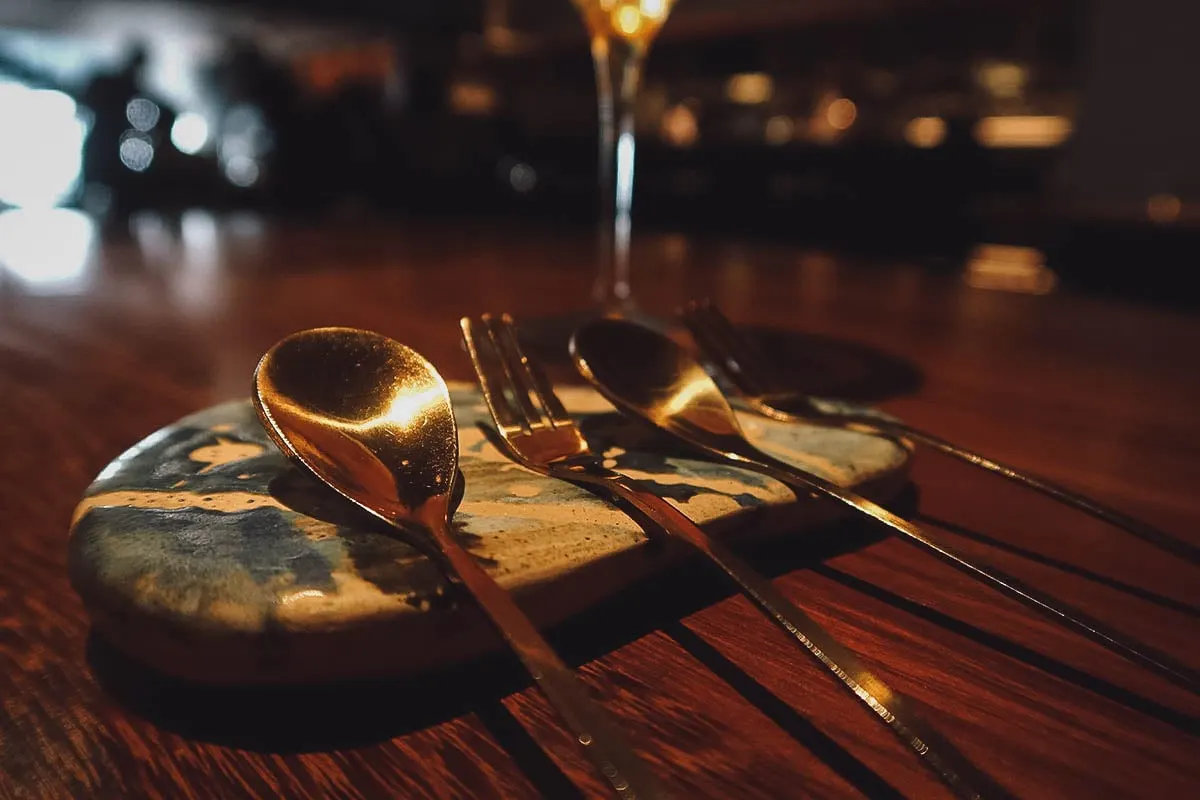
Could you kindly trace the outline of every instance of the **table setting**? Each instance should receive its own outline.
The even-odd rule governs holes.
[[[100,242],[96,282],[85,292],[0,304],[0,421],[9,443],[0,492],[11,527],[0,582],[0,798],[157,797],[751,797],[1183,797],[1195,786],[1200,713],[1197,465],[1196,376],[1178,355],[1200,347],[1194,319],[1068,295],[1009,296],[776,244],[632,232],[635,132],[647,53],[676,5],[672,0],[572,0],[587,29],[598,100],[599,246],[553,228],[332,223],[229,233],[210,221],[203,258],[163,265],[126,241]],[[574,267],[594,250],[599,269]]]
[[[352,328],[318,328],[291,334],[266,352],[255,371],[252,400],[215,406],[151,435],[105,468],[76,510],[71,539],[71,576],[100,633],[129,656],[184,679],[205,683],[284,684],[375,678],[446,667],[486,652],[496,644],[455,607],[475,604],[534,679],[594,767],[618,797],[669,796],[611,718],[596,704],[514,598],[555,610],[537,621],[552,624],[660,569],[669,556],[656,539],[687,545],[704,556],[886,726],[955,794],[962,797],[1009,796],[999,783],[973,765],[849,650],[697,521],[779,530],[784,517],[801,520],[826,496],[887,525],[940,559],[1194,694],[1197,676],[1187,666],[1024,583],[941,547],[915,526],[856,492],[860,487],[886,501],[903,481],[913,445],[900,431],[854,430],[900,423],[869,409],[804,398],[826,415],[851,421],[820,424],[753,407],[736,413],[705,368],[671,337],[617,316],[586,323],[570,339],[571,354],[596,392],[570,392],[571,405],[591,412],[579,428],[539,365],[525,354],[511,316],[462,319],[461,334],[480,387],[449,386],[421,354],[380,334]],[[1129,531],[1193,563],[1188,543],[1136,520]],[[637,524],[615,536],[610,515],[583,514],[583,498],[614,501]],[[1127,519],[1092,500],[1061,490],[1065,502],[1108,521]],[[610,423],[597,448],[583,432],[619,409],[642,428]],[[745,354],[725,361],[739,375],[741,361],[766,363],[746,339],[731,339]],[[653,426],[692,448],[680,458],[644,429]],[[576,496],[530,483],[531,475],[579,486]],[[707,492],[734,502],[715,512],[694,501]],[[713,303],[698,308],[737,334]],[[769,524],[759,509],[792,506]],[[1025,477],[1008,467],[993,470],[1010,479]],[[618,469],[623,461],[636,466],[633,478]],[[773,483],[745,477],[748,468]]]
[[[986,424],[970,424],[925,389],[882,406],[812,399],[850,423],[813,418],[797,397],[771,399],[806,416],[798,422],[755,410],[718,353],[684,331],[691,304],[680,295],[668,363],[701,358],[706,389],[671,410],[700,410],[704,426],[729,433],[728,412],[759,451],[872,502],[964,561],[1005,577],[1153,662],[1136,660],[959,570],[874,517],[687,446],[636,413],[606,399],[599,385],[634,402],[605,370],[650,369],[648,341],[588,350],[587,330],[634,323],[598,320],[581,327],[575,352],[602,383],[594,386],[576,366],[546,365],[550,391],[602,466],[658,499],[645,509],[518,463],[502,432],[556,412],[531,396],[538,418],[521,406],[496,346],[509,324],[484,295],[447,295],[434,320],[407,323],[393,314],[429,300],[396,296],[388,274],[368,269],[322,276],[286,275],[283,285],[305,287],[273,311],[250,313],[278,275],[236,287],[231,307],[255,320],[249,352],[222,336],[236,317],[219,306],[200,348],[135,306],[121,312],[159,331],[160,344],[117,328],[112,335],[149,361],[178,364],[171,379],[112,360],[99,335],[83,348],[67,331],[94,331],[125,299],[99,293],[80,298],[74,318],[25,317],[59,355],[62,392],[8,394],[9,439],[30,474],[57,475],[50,485],[10,472],[4,502],[19,521],[6,574],[30,609],[9,616],[7,688],[5,779],[55,794],[109,794],[124,780],[145,787],[207,786],[219,794],[265,794],[198,766],[226,758],[237,781],[342,774],[365,796],[610,796],[616,791],[489,620],[427,545],[358,507],[278,447],[255,410],[255,366],[281,340],[346,320],[371,341],[413,342],[444,381],[457,435],[457,467],[448,500],[454,540],[515,605],[602,710],[635,755],[652,788],[701,796],[954,796],[944,768],[979,795],[1062,796],[1072,784],[1119,797],[1170,789],[1189,777],[1186,755],[1196,728],[1194,695],[1169,674],[1186,678],[1196,603],[1189,596],[1186,493],[1144,494],[1188,479],[1172,459],[1188,436],[1139,449],[1125,482],[1096,481],[1113,470],[1087,442],[1114,444],[1109,396],[1056,390],[1024,401],[1027,424],[990,377],[1011,369],[1052,387],[1054,365],[1023,349],[1019,365],[992,349],[977,374],[969,361],[939,355],[927,378],[978,410]],[[1157,542],[1104,520],[884,427],[898,419],[1006,467],[1071,490],[1108,509],[1156,522]],[[213,347],[237,359],[225,396],[157,387],[184,386]],[[864,287],[847,271],[844,327],[814,322],[838,337],[891,333],[856,310]],[[940,758],[934,766],[780,620],[787,620],[844,674]],[[1052,454],[1071,429],[1055,405],[1068,397],[1090,409],[1062,470]],[[1110,361],[1144,388],[1166,363],[1114,351]],[[304,310],[315,280],[353,292],[331,315]],[[1167,401],[1122,412],[1189,430],[1181,409]],[[304,357],[301,373],[337,387],[343,360]],[[754,318],[786,329],[789,308],[760,293]],[[516,281],[524,292],[555,278],[549,261]],[[103,738],[77,752],[58,719]],[[308,432],[300,436],[358,464],[362,454]],[[1148,342],[1188,328],[1161,318],[1145,327]],[[698,525],[705,538],[667,534],[659,523]],[[485,771],[440,772],[451,753]],[[499,383],[495,412],[480,387],[481,372]],[[987,396],[955,384],[954,374],[978,375]],[[116,401],[104,387],[116,379],[140,388]],[[97,771],[52,770],[45,753]],[[767,350],[771,368],[788,379],[790,363]],[[363,385],[389,390],[377,363]],[[292,784],[283,794],[319,795],[319,785]],[[694,279],[704,288],[710,267],[699,258]],[[1054,307],[1086,326],[1065,297]],[[526,302],[518,305],[535,316],[553,306]],[[400,417],[431,401],[395,405]],[[656,398],[679,397],[657,379]],[[708,539],[722,567],[697,548]],[[1076,355],[1074,380],[1089,381]]]

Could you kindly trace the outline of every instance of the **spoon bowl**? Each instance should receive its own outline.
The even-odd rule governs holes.
[[[570,352],[580,372],[615,406],[656,426],[708,454],[781,481],[799,492],[819,492],[889,527],[903,539],[971,577],[1015,599],[1044,616],[1183,687],[1200,695],[1200,676],[1188,666],[1031,587],[993,567],[971,561],[931,539],[922,529],[870,500],[832,482],[766,454],[746,439],[726,398],[701,365],[676,342],[652,330],[617,319],[603,319],[580,328],[571,339]]]
[[[267,431],[276,444],[343,496],[390,524],[412,520],[427,526],[448,515],[457,472],[458,440],[448,389],[434,367],[414,350],[378,334],[347,328],[323,328],[299,332],[280,341],[262,357],[254,375],[254,403]]]
[[[458,465],[458,435],[448,389],[433,365],[409,347],[375,333],[348,328],[322,328],[299,332],[280,341],[263,356],[254,374],[254,404],[266,431],[279,447],[333,489],[373,515],[406,532],[424,534],[413,538],[472,596],[545,693],[596,768],[617,795],[624,798],[664,796],[654,778],[621,735],[613,722],[595,705],[574,673],[561,661],[522,610],[451,533],[449,521]]]
[[[718,443],[726,452],[745,442],[744,435],[733,410],[722,391],[699,363],[673,340],[648,328],[617,319],[605,318],[577,329],[570,343],[570,351],[579,371],[613,404],[702,449],[710,450]]]

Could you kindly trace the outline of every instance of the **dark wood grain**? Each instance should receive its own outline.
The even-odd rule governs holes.
[[[454,328],[460,315],[505,310],[526,318],[585,307],[592,260],[587,239],[545,230],[382,225],[258,226],[235,220],[211,227],[193,216],[182,231],[101,244],[81,287],[37,287],[6,274],[0,281],[0,707],[0,797],[568,797],[602,792],[541,696],[504,656],[413,681],[260,693],[199,689],[142,671],[89,635],[88,619],[65,579],[65,538],[72,507],[91,479],[113,456],[149,432],[197,408],[246,394],[254,362],[278,337],[307,326],[341,324],[377,329],[420,349],[451,378],[471,377]],[[906,265],[859,267],[814,252],[661,236],[638,241],[639,293],[649,311],[666,312],[690,297],[712,295],[734,319],[859,343],[910,362],[923,377],[919,390],[880,404],[914,424],[1098,496],[1193,542],[1200,542],[1200,319],[1059,293],[1038,297],[980,291]],[[930,721],[1013,793],[1022,797],[1183,797],[1195,790],[1200,700],[1039,619],[866,524],[845,524],[813,540],[751,551],[754,562],[885,678],[920,703]],[[705,572],[684,568],[561,627],[553,637],[678,795],[712,797],[945,797],[941,785],[785,638]],[[1200,582],[1196,570],[1120,533],[943,458],[922,453],[913,469],[920,515],[947,542],[1041,587],[1194,666],[1200,666]]]

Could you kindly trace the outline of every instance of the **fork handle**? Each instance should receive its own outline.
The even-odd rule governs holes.
[[[1055,500],[1124,530],[1138,538],[1193,564],[1200,564],[1200,549],[1155,527],[1107,506],[1082,494],[959,446],[927,432],[911,427],[906,424],[871,420],[868,424],[878,429],[879,433],[912,439],[974,466],[993,472],[1017,484],[1037,491]]]
[[[625,475],[595,465],[549,468],[549,475],[572,482],[591,484],[605,488],[641,510],[666,532],[694,546],[720,568],[756,606],[761,612],[791,636],[912,750],[961,798],[1006,797],[1011,796],[975,767],[947,741],[929,729],[909,706],[908,701],[867,669],[854,654],[775,588],[772,583],[664,499],[639,487]],[[972,786],[983,788],[983,795]]]
[[[794,467],[756,450],[752,453],[740,453],[732,463],[762,473],[805,493],[816,491],[835,499],[886,525],[902,535],[908,541],[964,573],[1015,599],[1053,621],[1073,630],[1132,662],[1152,671],[1195,694],[1200,695],[1200,674],[1165,654],[1129,638],[1083,612],[1038,591],[994,567],[969,561],[955,552],[931,540],[920,528],[861,495]]]
[[[453,537],[444,524],[431,526],[430,531],[437,541],[449,567],[465,586],[523,664],[575,737],[585,754],[618,796],[624,800],[639,798],[664,798],[668,796],[644,763],[635,754],[632,748],[611,718],[589,695],[585,686],[575,673],[561,660],[508,593],[497,584],[478,563]]]

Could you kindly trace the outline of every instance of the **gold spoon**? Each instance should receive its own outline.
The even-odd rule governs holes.
[[[578,369],[613,405],[710,454],[741,467],[765,474],[807,494],[814,491],[827,495],[888,526],[910,542],[970,576],[985,583],[1126,658],[1195,693],[1200,693],[1200,679],[1192,669],[1142,644],[1133,641],[1084,614],[1029,587],[992,567],[973,563],[928,538],[921,529],[862,496],[762,452],[746,439],[733,411],[717,385],[697,361],[672,339],[649,329],[619,319],[602,319],[581,327],[572,338],[569,348]]]
[[[607,714],[591,700],[584,685],[555,653],[514,601],[461,545],[450,531],[451,498],[458,462],[458,435],[447,386],[432,365],[412,349],[375,333],[347,328],[323,328],[299,332],[281,340],[261,358],[254,375],[254,405],[269,435],[282,450],[347,499],[409,535],[469,591],[575,735],[584,752],[620,798],[663,797],[652,774],[638,758]]]
[[[918,442],[971,465],[991,472],[1126,531],[1144,541],[1194,564],[1200,565],[1200,548],[1073,490],[995,460],[871,409],[835,400],[817,398],[785,389],[786,383],[773,363],[762,354],[752,341],[738,331],[712,301],[691,301],[679,312],[701,351],[736,388],[749,407],[761,415],[785,422],[798,422],[846,429]]]

